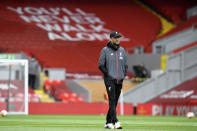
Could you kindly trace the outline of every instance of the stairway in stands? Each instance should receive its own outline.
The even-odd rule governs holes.
[[[49,94],[45,93],[44,90],[40,89],[36,89],[35,91],[34,89],[35,94],[39,95],[40,97],[40,102],[54,102],[55,101],[54,98],[50,97]]]

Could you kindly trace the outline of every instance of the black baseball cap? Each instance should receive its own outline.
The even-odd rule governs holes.
[[[112,31],[110,34],[110,38],[114,37],[112,38],[118,38],[122,37],[119,32],[115,31]]]

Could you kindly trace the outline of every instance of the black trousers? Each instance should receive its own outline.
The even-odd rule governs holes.
[[[106,123],[114,123],[118,122],[116,110],[117,105],[119,97],[121,92],[123,80],[121,80],[117,82],[117,80],[109,80],[106,78],[104,78],[104,81],[108,95],[109,101],[109,108],[106,119]]]
[[[33,89],[35,89],[35,87],[36,75],[29,74],[29,86]]]

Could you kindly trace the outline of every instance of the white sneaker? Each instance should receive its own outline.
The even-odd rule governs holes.
[[[109,124],[105,124],[104,128],[107,129],[114,129],[114,125],[111,123],[107,123]]]
[[[122,129],[122,125],[121,127],[120,122],[116,122],[114,126],[114,129]]]

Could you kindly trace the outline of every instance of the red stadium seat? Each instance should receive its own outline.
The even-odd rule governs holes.
[[[8,5],[13,8],[21,7],[24,12],[24,8],[28,7],[37,8],[49,9],[50,8],[67,8],[73,11],[77,8],[95,14],[95,16],[105,22],[99,26],[97,23],[92,25],[98,30],[100,26],[110,31],[98,31],[92,33],[104,33],[109,34],[109,32],[113,30],[117,30],[122,33],[125,37],[131,39],[128,41],[122,41],[122,45],[125,49],[130,48],[141,45],[145,47],[149,46],[151,42],[155,39],[161,28],[161,23],[159,19],[153,14],[131,0],[122,1],[118,0],[109,6],[108,5],[108,1],[103,0],[97,1],[101,4],[97,4],[91,0],[78,1],[79,3],[72,2],[68,1],[57,0],[55,1],[51,0],[35,2],[34,0],[22,0],[20,1],[3,1],[0,6],[0,18],[1,16],[0,25],[1,30],[0,35],[0,48],[7,52],[19,52],[23,51],[28,54],[34,54],[38,59],[42,67],[57,67],[66,68],[66,71],[70,73],[79,73],[100,74],[97,65],[98,60],[100,51],[106,44],[108,40],[101,40],[97,39],[92,41],[84,40],[77,41],[61,40],[49,40],[49,35],[47,31],[37,26],[38,23],[31,23],[25,22],[17,12],[12,10],[8,9]],[[114,10],[119,10],[118,16],[113,16]],[[68,15],[61,11],[58,17],[66,16]],[[63,33],[71,33],[68,35],[72,35],[76,33],[75,31],[68,32],[64,31]],[[91,24],[81,24],[85,26],[89,26]],[[57,23],[62,26],[66,23]],[[76,23],[71,23],[72,26],[76,25]],[[24,15],[29,15],[26,11]]]

